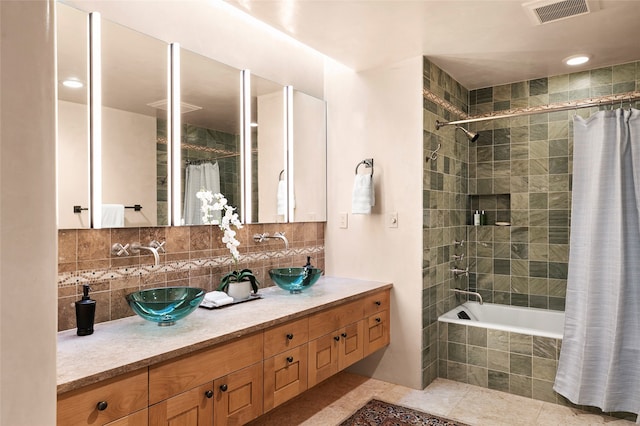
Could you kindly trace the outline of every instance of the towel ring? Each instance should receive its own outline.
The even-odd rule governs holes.
[[[279,174],[279,176],[278,180],[281,181],[284,173],[285,172],[284,168]]]
[[[369,159],[365,159],[359,163],[357,165],[355,169],[355,173],[357,176],[359,166],[364,164],[366,168],[371,168],[371,174],[372,176],[374,171],[373,166],[373,158],[367,158]]]

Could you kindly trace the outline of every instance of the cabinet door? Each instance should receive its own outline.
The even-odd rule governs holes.
[[[104,426],[148,426],[148,410],[144,409],[129,415],[125,417],[110,423],[109,423]]]
[[[338,371],[342,370],[358,361],[362,359],[364,355],[364,321],[358,321],[358,322],[347,326],[339,332],[340,341],[338,359]]]
[[[371,316],[367,320],[367,325],[365,329],[364,350],[364,356],[367,356],[372,353],[389,344],[390,340],[389,311],[386,310]]]
[[[163,401],[150,407],[149,412],[149,424],[153,426],[188,426],[213,425],[213,390],[212,383],[208,383]]]
[[[340,336],[336,333],[327,334],[309,342],[308,383],[309,388],[324,380],[338,372],[338,356]]]
[[[265,360],[264,365],[264,411],[266,412],[303,392],[307,389],[308,367],[307,369],[308,357],[308,345],[305,344]]]
[[[147,368],[107,380],[63,394],[58,397],[57,412],[57,424],[61,426],[72,425],[104,425],[126,416],[137,411],[145,409],[148,404],[148,381]]]
[[[216,426],[230,425],[242,425],[261,415],[263,411],[263,363],[258,363],[251,366],[225,376],[214,381],[214,387],[216,394],[214,409],[215,423]]]

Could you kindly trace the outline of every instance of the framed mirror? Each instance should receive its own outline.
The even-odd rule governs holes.
[[[326,102],[297,90],[289,90],[290,102],[290,122],[288,140],[288,169],[291,175],[288,185],[289,192],[288,217],[289,222],[326,222],[327,186]]]
[[[103,20],[101,26],[102,94],[101,118],[102,122],[102,148],[101,153],[102,175],[102,227],[135,227],[168,225],[167,174],[167,124],[168,48],[166,43],[113,22]]]
[[[57,26],[58,109],[58,156],[57,160],[58,198],[58,228],[63,229],[89,228],[91,223],[88,210],[90,193],[89,182],[89,126],[88,122],[89,110],[88,102],[89,96],[88,71],[88,14],[63,4],[56,2]]]
[[[252,75],[251,82],[252,164],[252,200],[251,223],[281,223],[287,221],[287,203],[286,142],[286,120],[285,111],[286,103],[284,87],[267,79]]]
[[[242,183],[241,174],[241,151],[240,128],[241,124],[240,91],[241,71],[190,51],[182,49],[180,54],[181,92],[181,194],[179,198],[181,205],[181,225],[202,225],[201,201],[196,197],[197,192],[204,190],[224,194],[229,204],[237,209],[238,214],[242,217],[241,206]]]

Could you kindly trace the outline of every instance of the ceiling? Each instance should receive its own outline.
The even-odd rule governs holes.
[[[640,0],[595,0],[598,10],[582,15],[543,24],[535,24],[522,5],[526,1],[510,0],[225,0],[229,3],[324,54],[356,70],[363,70],[391,64],[407,58],[424,55],[469,89],[486,87],[640,60]],[[576,53],[588,53],[593,57],[587,64],[577,67],[568,67],[561,60]]]

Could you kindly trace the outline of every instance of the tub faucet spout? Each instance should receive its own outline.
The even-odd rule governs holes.
[[[483,304],[483,300],[481,295],[477,292],[459,289],[459,288],[450,289],[450,291],[452,291],[456,293],[456,294],[460,294],[471,295],[476,296],[477,299],[479,304],[481,305]]]

